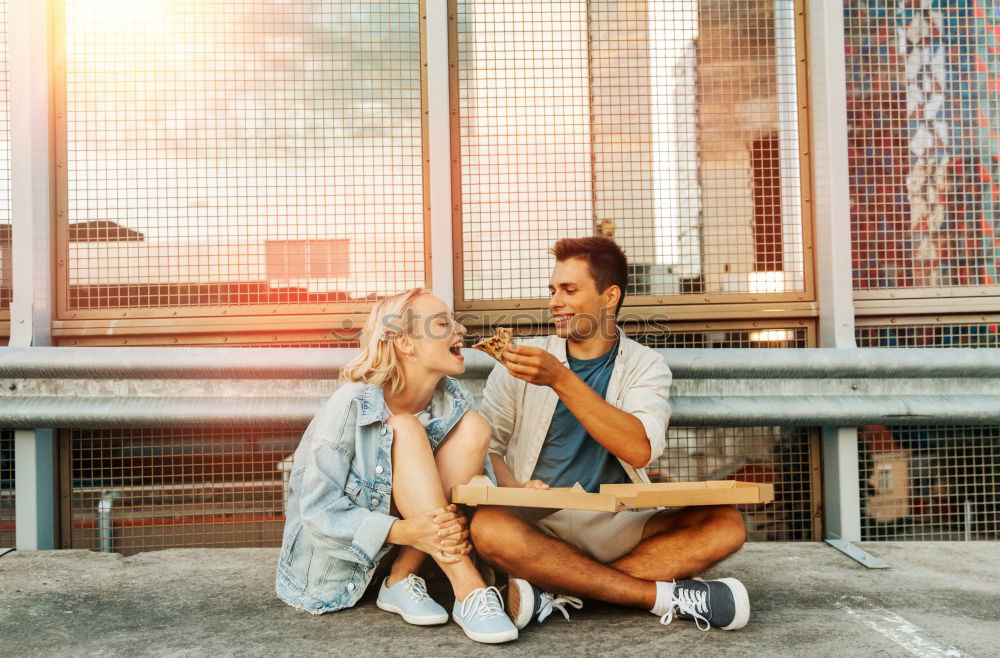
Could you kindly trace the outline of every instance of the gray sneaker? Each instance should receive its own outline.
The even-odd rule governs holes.
[[[661,623],[667,625],[675,618],[693,620],[699,629],[708,631],[711,626],[727,630],[735,630],[744,627],[748,622],[750,611],[748,595],[744,585],[734,577],[707,581],[699,579],[676,580],[673,584],[668,612],[661,617]]]
[[[524,579],[510,577],[507,586],[507,609],[512,620],[518,629],[522,629],[535,618],[541,624],[555,610],[559,610],[568,621],[570,615],[566,609],[567,604],[579,610],[583,605],[582,599],[566,595],[554,595],[540,590]]]

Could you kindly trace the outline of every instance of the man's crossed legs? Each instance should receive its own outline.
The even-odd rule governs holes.
[[[644,526],[624,548],[624,554],[601,555],[602,562],[580,548],[586,543],[564,532],[543,530],[546,521],[534,510],[487,506],[478,508],[472,520],[471,532],[474,545],[481,558],[512,576],[508,594],[515,609],[532,603],[518,601],[527,584],[515,582],[520,579],[534,586],[532,590],[584,597],[649,610],[668,623],[674,617],[694,619],[701,628],[708,629],[708,623],[731,631],[744,626],[750,614],[746,591],[738,580],[704,581],[690,580],[738,550],[745,542],[745,526],[740,512],[733,506],[690,507],[658,511],[652,514],[640,512],[619,512],[626,515],[623,534],[628,534],[629,519]],[[608,544],[621,543],[621,537],[608,536]],[[519,610],[510,611],[515,618]]]

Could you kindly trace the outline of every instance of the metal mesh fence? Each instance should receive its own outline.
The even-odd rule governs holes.
[[[669,427],[667,435],[667,449],[649,475],[656,481],[681,481],[727,479],[772,483],[775,487],[775,501],[769,504],[743,507],[749,539],[755,541],[815,540],[819,538],[819,464],[815,439],[807,429],[764,427],[740,428],[712,427]],[[650,347],[661,348],[803,348],[808,346],[808,331],[801,327],[773,327],[765,329],[732,328],[709,331],[682,329],[667,331],[643,331],[631,333],[632,338]]]
[[[845,2],[850,187],[852,214],[855,289],[874,290],[891,288],[938,289],[996,285],[998,255],[996,235],[1000,189],[1000,13],[994,0],[973,0],[943,3],[887,3],[875,0]]]
[[[808,346],[808,330],[803,327],[777,327],[752,329],[743,327],[710,330],[695,330],[645,331],[629,334],[632,338],[647,346],[656,348],[803,348]]]
[[[76,430],[68,433],[72,482],[66,546],[127,554],[174,547],[218,547],[273,546],[279,544],[283,520],[283,479],[299,436],[262,432],[129,430],[119,431]],[[671,428],[668,433],[668,450],[649,474],[657,481],[724,479],[774,483],[776,502],[744,509],[751,540],[810,540],[816,537],[818,501],[813,491],[819,467],[808,431],[773,428]]]
[[[75,430],[66,433],[64,450],[68,449],[71,492],[68,514],[69,540],[64,531],[64,543],[70,547],[127,553],[174,547],[223,547],[272,546],[280,544],[283,521],[284,464],[299,442],[299,435],[264,431],[130,430],[113,431]]]
[[[862,538],[868,540],[1000,540],[1000,425],[992,426],[865,427],[860,433],[860,480],[862,503]]]
[[[748,538],[753,541],[803,541],[819,539],[820,500],[817,493],[819,484],[819,465],[816,442],[809,430],[800,428],[756,427],[752,428],[690,427],[670,427],[667,433],[667,450],[649,472],[653,481],[736,480],[774,484],[775,500],[769,504],[741,506],[748,531]]]
[[[69,536],[65,546],[129,554],[175,547],[242,547],[279,545],[284,521],[284,485],[301,433],[235,430],[179,430],[137,429],[133,430],[77,430],[66,433],[64,448],[71,454],[67,461],[71,489],[68,526]],[[357,347],[357,341],[345,341],[329,335],[329,340],[256,342],[229,342],[211,347]]]
[[[10,99],[8,1],[0,0],[0,309],[8,309],[11,299],[12,274],[11,263],[11,182]]]
[[[1000,316],[990,317],[986,316],[975,321],[959,322],[949,321],[945,323],[926,320],[908,321],[904,318],[899,318],[888,324],[883,323],[870,325],[858,323],[856,327],[856,336],[858,347],[963,347],[970,348],[974,347],[993,348],[1000,347]]]
[[[361,301],[425,283],[420,21],[420,3],[398,0],[374,3],[310,0],[65,0],[65,123],[61,146],[65,149],[67,180],[59,204],[65,215],[59,227],[64,310],[98,311],[122,308],[215,306],[238,307]]]
[[[15,531],[14,464],[14,432],[10,430],[0,430],[0,547],[13,547],[15,543]]]
[[[626,329],[626,335],[642,344],[652,348],[803,348],[809,347],[809,332],[806,327],[786,326],[768,326],[764,328],[751,328],[736,325],[731,327],[695,328],[651,327],[647,326]],[[469,347],[485,337],[492,335],[492,331],[487,332],[478,327],[471,330],[464,338],[464,347]],[[544,335],[548,333],[544,328],[513,327],[515,338],[525,338],[535,335]]]
[[[860,484],[862,500],[863,538],[870,540],[971,540],[1000,539],[1000,425],[990,426],[863,427],[859,434]],[[962,321],[946,318],[894,318],[891,324],[871,320],[855,327],[859,347],[940,348],[955,347],[1000,348],[1000,316],[981,316]]]
[[[551,266],[547,251],[558,238],[599,234],[614,238],[630,255],[633,292],[638,295],[779,293],[804,290],[796,73],[795,10],[792,1],[651,0],[647,2],[480,0],[457,2],[457,81],[462,263],[461,302],[537,298],[544,293]]]

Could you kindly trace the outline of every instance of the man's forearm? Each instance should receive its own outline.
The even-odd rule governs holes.
[[[552,387],[569,410],[593,438],[615,456],[638,468],[645,466],[650,458],[650,446],[644,427],[638,418],[611,405],[572,372],[567,370],[568,374],[555,382]]]
[[[503,458],[499,455],[495,453],[490,453],[489,457],[499,486],[506,487],[521,487],[522,483],[518,482],[516,478]]]

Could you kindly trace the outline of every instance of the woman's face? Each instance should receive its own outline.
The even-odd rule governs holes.
[[[454,316],[442,300],[432,294],[421,294],[409,305],[413,312],[413,329],[408,341],[415,357],[403,356],[404,360],[414,362],[429,371],[444,375],[459,375],[465,372],[464,356],[460,353],[466,328],[454,320]]]

